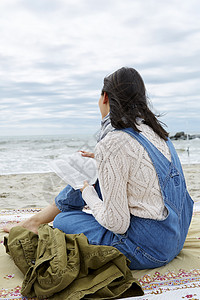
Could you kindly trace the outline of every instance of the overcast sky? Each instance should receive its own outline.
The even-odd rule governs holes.
[[[108,74],[123,66],[133,67],[139,71],[145,82],[147,90],[155,111],[165,115],[160,119],[168,125],[168,131],[175,132],[182,130],[188,132],[200,132],[200,0],[70,0],[0,0],[0,135],[90,133],[97,132],[101,119],[98,107],[98,101],[104,77]]]

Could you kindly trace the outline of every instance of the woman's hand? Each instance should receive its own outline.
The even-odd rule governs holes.
[[[87,157],[94,158],[94,153],[81,150],[79,151],[83,157]]]
[[[88,182],[86,181],[84,181],[84,185],[81,189],[80,187],[80,190],[82,193],[84,189],[88,186],[89,186]]]
[[[83,157],[87,157],[94,158],[94,153],[81,150],[79,151]],[[80,190],[82,193],[84,189],[88,186],[89,186],[88,182],[86,181],[84,181],[84,185],[81,189],[80,187]]]

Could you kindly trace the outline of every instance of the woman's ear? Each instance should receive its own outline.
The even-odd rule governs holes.
[[[103,104],[107,104],[105,103],[109,102],[108,94],[105,92],[104,91],[103,100]]]

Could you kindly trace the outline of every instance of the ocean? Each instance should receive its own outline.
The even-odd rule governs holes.
[[[86,135],[61,135],[55,136],[22,136],[4,137],[0,137],[0,175],[9,174],[32,173],[38,173],[51,172],[50,163],[52,160],[59,159],[64,159],[69,154],[71,154],[79,150],[85,150],[93,152],[96,144],[96,136]],[[178,153],[182,164],[193,164],[200,163],[200,138],[189,140],[182,140],[172,141]]]

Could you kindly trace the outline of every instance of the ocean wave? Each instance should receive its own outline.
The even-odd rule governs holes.
[[[26,137],[2,138],[0,140],[0,174],[8,174],[31,173],[42,173],[51,172],[49,165],[50,161],[57,159],[63,159],[67,155],[79,150],[87,150],[93,153],[96,142],[94,138],[88,136],[82,137],[78,136],[74,137],[60,136],[43,136],[41,137],[35,136],[30,138]],[[172,141],[175,147],[182,163],[183,164],[191,164],[200,163],[200,139],[198,138],[188,141],[182,140]]]

